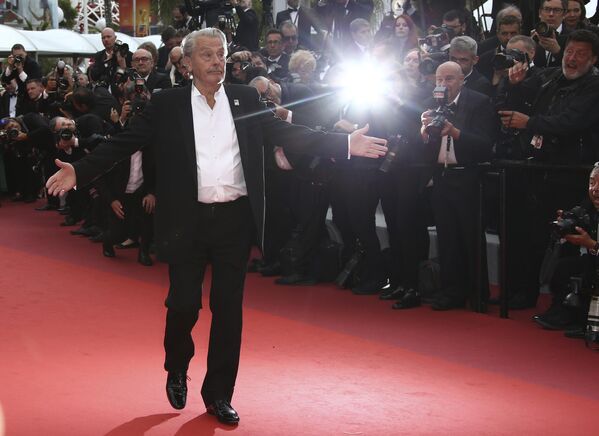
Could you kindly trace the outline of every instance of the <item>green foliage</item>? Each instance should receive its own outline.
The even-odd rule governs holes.
[[[59,0],[58,3],[64,14],[64,21],[58,24],[60,28],[65,28],[71,30],[76,25],[77,12],[71,5],[70,0]]]

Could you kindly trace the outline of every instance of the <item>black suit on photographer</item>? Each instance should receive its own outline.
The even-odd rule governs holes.
[[[560,67],[566,42],[567,35],[563,28],[562,22],[568,6],[568,0],[544,0],[540,2],[539,15],[540,22],[535,27],[531,34],[537,43],[537,49],[534,60],[535,65],[539,67]]]
[[[484,303],[488,296],[488,283],[486,259],[486,247],[484,233],[478,222],[480,212],[478,163],[490,161],[492,150],[492,141],[497,124],[497,120],[488,97],[463,87],[463,74],[458,64],[450,62],[441,65],[436,71],[437,85],[447,89],[446,106],[440,105],[448,109],[438,122],[434,113],[423,113],[422,138],[428,141],[429,162],[434,163],[432,203],[436,224],[441,272],[441,291],[432,304],[434,310],[445,310],[464,306],[466,300],[476,301],[480,297]],[[427,106],[433,108],[438,102],[430,101]],[[434,92],[442,92],[440,88]]]
[[[523,148],[523,157],[535,162],[553,165],[578,165],[591,164],[599,159],[595,127],[599,121],[599,111],[595,105],[599,95],[599,78],[593,65],[599,52],[599,39],[592,32],[582,30],[572,32],[565,47],[563,67],[545,70],[540,88],[529,115],[516,111],[500,111],[504,127],[519,130],[519,140]],[[539,273],[548,241],[547,223],[554,218],[556,209],[568,209],[574,206],[577,200],[572,193],[581,191],[586,185],[587,179],[586,174],[576,171],[553,168],[545,170],[529,170],[525,172],[526,184],[511,189],[524,190],[523,209],[512,225],[508,216],[509,245],[521,247],[519,251],[526,260],[510,276],[511,287],[507,287],[513,296],[512,308],[534,307],[539,291]],[[517,94],[525,82],[513,86],[512,93]],[[523,216],[530,218],[523,222]]]
[[[7,60],[7,65],[0,77],[2,81],[6,83],[13,79],[17,81],[19,91],[22,95],[26,95],[26,81],[33,79],[42,79],[42,73],[40,65],[33,59],[28,56],[24,48],[21,44],[14,44]]]
[[[233,40],[238,45],[246,48],[250,51],[257,51],[259,48],[259,19],[255,10],[252,9],[252,0],[233,0],[231,3],[235,6],[235,10],[239,20],[237,26]]]
[[[112,28],[106,27],[101,34],[102,42],[105,48],[94,55],[94,61],[89,70],[90,79],[98,85],[112,90],[115,85],[115,77],[119,69],[124,70],[131,67],[131,62],[132,54],[130,53],[128,45],[117,41],[115,32]]]

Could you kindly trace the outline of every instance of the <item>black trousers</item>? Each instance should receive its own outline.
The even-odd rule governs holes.
[[[198,203],[199,215],[197,225],[200,230],[193,256],[188,262],[169,265],[170,290],[166,300],[167,312],[164,345],[166,354],[164,367],[168,371],[188,369],[189,363],[194,354],[194,345],[191,332],[198,318],[198,313],[202,305],[202,285],[207,264],[212,265],[212,282],[210,290],[210,308],[212,315],[206,373],[201,391],[204,403],[208,405],[217,399],[231,400],[238,370],[241,342],[243,289],[252,236],[253,223],[248,197],[242,197],[232,202],[208,204]]]
[[[148,252],[153,236],[153,214],[149,214],[144,210],[142,201],[144,196],[141,188],[135,192],[128,194],[124,194],[122,198],[122,203],[125,216],[124,220],[117,217],[108,205],[108,228],[103,240],[106,244],[113,245],[123,241],[128,238],[135,240],[139,239],[141,251]]]

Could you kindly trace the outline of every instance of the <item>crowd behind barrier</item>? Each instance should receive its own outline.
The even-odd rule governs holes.
[[[266,224],[264,240],[255,242],[264,256],[249,263],[248,271],[274,278],[280,286],[306,286],[329,281],[360,295],[377,295],[398,310],[428,304],[437,311],[465,307],[485,313],[489,304],[500,303],[502,317],[509,311],[535,307],[542,287],[550,290],[553,300],[550,309],[533,317],[542,328],[566,330],[567,336],[592,338],[587,330],[587,313],[597,285],[597,210],[599,206],[599,134],[597,130],[599,119],[599,29],[586,19],[583,1],[544,0],[539,4],[537,24],[527,29],[517,6],[508,6],[496,13],[493,35],[484,35],[470,11],[458,2],[433,2],[423,10],[407,1],[398,15],[386,14],[378,28],[371,28],[372,0],[321,1],[311,9],[300,6],[298,0],[288,0],[288,9],[276,15],[277,28],[266,30],[262,49],[259,44],[260,22],[249,0],[232,0],[233,7],[213,16],[191,16],[183,5],[175,8],[173,25],[163,30],[161,48],[147,41],[134,50],[108,27],[101,32],[103,49],[94,54],[87,69],[60,59],[50,71],[43,71],[22,44],[14,44],[2,65],[0,190],[16,201],[32,202],[46,197],[39,211],[55,210],[65,216],[63,226],[80,226],[70,232],[101,243],[103,256],[114,257],[117,249],[137,248],[139,264],[152,266],[153,214],[161,205],[155,191],[155,160],[151,149],[139,143],[140,150],[89,185],[57,198],[44,195],[43,182],[58,170],[53,159],[75,163],[105,140],[121,132],[152,103],[152,95],[167,88],[192,86],[190,60],[181,43],[202,21],[220,28],[229,40],[226,83],[253,86],[264,110],[285,121],[323,131],[352,132],[362,128],[371,135],[388,139],[388,155],[376,160],[357,157],[335,161],[302,154],[286,154],[280,144],[265,144]],[[485,232],[498,234],[500,242],[500,298],[489,296]],[[382,251],[374,218],[380,206],[385,218],[389,247]],[[429,226],[435,226],[439,256],[429,260]],[[333,225],[326,225],[329,208]]]

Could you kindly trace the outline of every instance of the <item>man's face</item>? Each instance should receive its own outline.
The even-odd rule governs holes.
[[[500,25],[497,31],[497,36],[499,40],[502,47],[506,47],[509,40],[513,37],[520,34],[520,26],[517,24],[504,24]]]
[[[448,102],[452,102],[460,92],[463,85],[464,77],[460,66],[456,63],[449,62],[451,63],[445,63],[438,67],[435,77],[436,77],[436,86],[442,86],[447,88],[448,96]]]
[[[251,56],[251,62],[253,67],[262,68],[267,69],[267,68],[261,57],[257,56],[253,56],[252,58]]]
[[[234,62],[231,69],[231,73],[233,77],[241,82],[245,83],[246,81],[246,73],[244,69],[242,67],[242,63],[240,62]]]
[[[288,0],[287,2],[289,6],[289,7],[297,9],[299,4],[299,0]]]
[[[539,16],[540,20],[548,24],[552,29],[556,30],[561,24],[564,17],[564,12],[561,0],[545,0],[542,4],[539,10]]]
[[[568,8],[563,20],[568,27],[574,27],[577,25],[581,18],[582,11],[580,3],[576,1],[568,1]]]
[[[599,169],[595,168],[591,172],[589,180],[588,191],[589,197],[594,206],[596,210],[599,210]]]
[[[219,38],[200,37],[196,39],[194,49],[189,61],[192,69],[192,73],[195,81],[202,85],[210,87],[214,87],[221,83],[224,79],[225,73],[225,68],[226,50]]]
[[[285,27],[281,30],[283,34],[283,48],[286,53],[290,54],[296,50],[298,43],[297,31],[295,28]]]
[[[443,24],[445,25],[453,31],[455,35],[453,36],[461,36],[464,34],[465,30],[465,24],[460,23],[459,19],[457,17],[455,20],[449,21],[443,20]]]
[[[267,36],[266,43],[266,47],[268,55],[272,58],[276,58],[282,54],[283,48],[282,43],[282,39],[281,35],[277,34],[271,34]]]
[[[7,92],[10,94],[14,94],[16,91],[18,86],[15,78],[9,81],[11,82],[6,83],[5,87]]]
[[[16,49],[12,50],[12,55],[15,57],[21,57],[24,59],[26,58],[27,54],[25,50],[21,49]]]
[[[597,56],[593,55],[591,44],[586,42],[571,41],[565,48],[562,63],[562,71],[567,80],[574,80],[586,74],[597,61]]]
[[[524,53],[527,53],[530,60],[534,59],[535,51],[534,47],[533,49],[527,48],[527,47],[524,42],[520,41],[516,41],[518,42],[511,42],[507,44],[506,49],[510,50],[515,49],[520,51]]]
[[[357,43],[362,46],[368,46],[372,38],[370,27],[364,26],[359,29],[356,32],[352,33],[352,37],[356,43]]]
[[[50,77],[47,79],[46,90],[49,92],[53,92],[57,90],[57,81],[55,77]]]
[[[461,51],[450,49],[449,56],[451,61],[458,63],[460,66],[464,75],[467,75],[471,73],[474,66],[478,61],[479,57],[467,51]]]
[[[57,120],[55,127],[54,132],[55,133],[62,129],[68,129],[74,131],[75,131],[75,121],[65,117],[59,117]]]
[[[86,74],[78,74],[76,79],[77,81],[77,85],[81,87],[85,87],[89,84],[89,80]]]
[[[116,35],[113,29],[109,28],[105,28],[102,32],[101,35],[102,43],[106,50],[112,50],[116,41]]]
[[[35,82],[31,82],[26,85],[26,89],[29,99],[33,101],[37,100],[40,97],[44,90],[43,86],[39,83]]]
[[[174,8],[172,12],[172,18],[174,22],[178,23],[182,23],[184,19],[184,17],[181,13],[179,9],[180,8]]]
[[[141,75],[139,76],[145,77],[150,74],[154,66],[153,59],[150,53],[146,50],[142,49],[137,49],[134,53],[132,57],[132,67]]]

